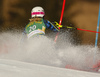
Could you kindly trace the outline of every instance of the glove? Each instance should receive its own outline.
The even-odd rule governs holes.
[[[54,21],[56,22],[53,22],[54,26],[58,28],[62,28],[63,26],[63,28],[72,29],[76,29],[78,28],[67,26],[59,25],[58,22]]]
[[[58,21],[57,23],[56,21],[52,23],[55,27],[60,28],[64,27],[63,26],[58,24]]]

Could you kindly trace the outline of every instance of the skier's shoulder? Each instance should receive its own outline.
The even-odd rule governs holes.
[[[47,28],[49,28],[54,31],[59,31],[59,29],[52,23],[54,22],[51,22],[48,20],[43,19],[44,22]]]
[[[50,20],[43,19],[43,22],[46,24],[52,25],[53,26],[52,22],[48,21]]]
[[[49,23],[49,20],[43,19],[43,21],[45,24]]]

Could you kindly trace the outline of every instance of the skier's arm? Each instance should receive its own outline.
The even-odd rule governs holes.
[[[50,22],[51,21],[44,20],[44,22],[47,28],[49,28],[51,30],[55,31],[59,31],[59,28]]]

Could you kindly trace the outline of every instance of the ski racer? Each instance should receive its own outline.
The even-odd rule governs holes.
[[[30,38],[34,36],[45,35],[45,30],[48,28],[53,31],[57,31],[55,32],[59,31],[59,30],[58,26],[56,26],[52,23],[49,21],[44,19],[44,17],[45,13],[43,8],[39,6],[37,6],[33,8],[31,12],[31,19],[28,19],[31,21],[26,25],[25,30],[25,32],[27,36],[27,38]]]

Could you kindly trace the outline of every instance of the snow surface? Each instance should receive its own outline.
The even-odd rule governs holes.
[[[42,65],[29,63],[23,62],[12,60],[10,60],[0,59],[0,77],[100,77],[100,74],[96,73],[85,72],[83,71],[79,71],[67,69],[54,67]]]

